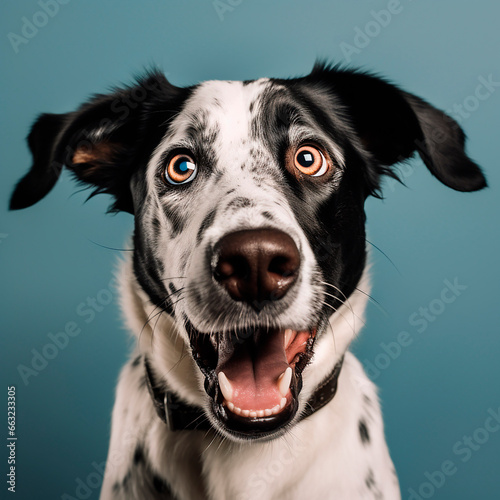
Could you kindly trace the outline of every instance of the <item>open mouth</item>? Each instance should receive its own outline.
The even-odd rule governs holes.
[[[194,358],[205,376],[205,390],[211,398],[213,414],[224,428],[235,436],[249,438],[262,438],[270,435],[285,427],[294,417],[298,408],[298,396],[302,387],[302,372],[312,357],[317,328],[306,330],[256,328],[217,333],[210,335],[198,331],[188,322],[188,331]]]

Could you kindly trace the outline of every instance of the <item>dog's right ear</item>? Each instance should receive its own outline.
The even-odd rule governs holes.
[[[152,140],[151,134],[157,135],[161,129],[160,124],[167,120],[170,109],[174,108],[172,100],[178,99],[184,90],[171,85],[162,73],[155,71],[140,79],[135,86],[118,89],[110,95],[97,95],[74,112],[63,114],[43,114],[35,122],[28,137],[28,144],[33,157],[33,166],[17,185],[10,200],[10,210],[29,207],[43,198],[54,186],[61,173],[63,166],[67,167],[80,182],[95,188],[92,194],[109,193],[115,198],[109,211],[125,211],[134,213],[130,185],[131,176],[137,165],[139,153],[144,150],[145,142]],[[157,120],[157,126],[148,125],[148,120]],[[157,111],[153,113],[146,112],[154,107]]]
[[[375,161],[373,168],[367,171],[367,182],[369,194],[379,195],[381,176],[388,175],[398,179],[397,173],[393,167],[397,163],[410,158],[417,152],[431,173],[443,184],[458,191],[468,192],[480,190],[487,186],[486,179],[479,166],[465,153],[465,134],[457,122],[440,110],[416,96],[402,90],[385,80],[372,74],[350,70],[318,63],[306,79],[329,90],[339,101],[365,149]]]

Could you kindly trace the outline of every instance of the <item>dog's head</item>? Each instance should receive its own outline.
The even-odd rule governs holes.
[[[364,202],[369,195],[378,195],[382,175],[396,176],[392,166],[418,152],[432,174],[447,186],[460,191],[475,191],[487,185],[482,172],[464,153],[464,133],[455,121],[426,102],[374,76],[317,65],[308,76],[294,79],[264,79],[243,82],[211,81],[187,88],[175,88],[160,73],[151,73],[133,86],[95,97],[72,114],[40,116],[28,137],[35,163],[13,193],[11,209],[31,206],[50,191],[65,164],[79,180],[96,188],[95,193],[110,193],[114,198],[113,210],[125,210],[135,215],[133,267],[136,279],[153,305],[175,319],[178,331],[200,369],[200,388],[204,385],[207,412],[213,425],[226,436],[264,438],[275,436],[298,418],[309,396],[345,352],[355,330],[337,328],[331,319],[350,314],[349,300],[355,294],[366,264]]]

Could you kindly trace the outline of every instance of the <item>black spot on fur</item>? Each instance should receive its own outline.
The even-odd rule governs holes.
[[[242,197],[235,197],[227,206],[227,208],[243,208],[253,206],[253,202],[248,198]]]
[[[358,426],[359,428],[360,437],[363,444],[367,445],[370,441],[370,437],[368,429],[366,423],[363,419],[361,419]]]
[[[164,299],[167,295],[166,284],[162,281],[158,261],[154,254],[153,249],[149,246],[150,243],[141,226],[136,219],[136,226],[134,232],[134,246],[135,250],[133,255],[134,273],[141,287],[148,295],[151,301],[161,310],[166,310],[169,314],[172,312],[169,303]]]
[[[274,219],[273,215],[269,212],[268,211],[264,211],[263,213],[262,211],[262,216],[265,218],[269,220],[274,220]]]
[[[172,228],[170,235],[173,239],[174,238],[184,229],[185,224],[185,220],[177,213],[175,213],[169,218]]]
[[[170,488],[164,480],[158,476],[154,475],[153,478],[153,485],[155,490],[159,493],[165,493],[170,492]]]
[[[369,469],[368,473],[365,480],[365,483],[368,489],[371,490],[375,484],[374,476],[373,471],[372,469]]]
[[[205,232],[212,224],[215,218],[216,214],[216,209],[212,209],[206,216],[202,222],[198,231],[197,236],[197,242],[200,243]]]
[[[370,468],[366,476],[365,480],[365,484],[367,488],[373,495],[374,500],[383,500],[383,495],[375,479],[374,473],[372,469]]]
[[[235,189],[233,188],[229,190],[226,192],[226,195],[233,194],[231,193],[235,192]]]
[[[177,290],[173,284],[173,283],[170,282],[168,286],[170,291],[172,294],[173,295],[177,293]]]
[[[142,447],[139,443],[136,447],[134,454],[133,461],[135,465],[138,465],[142,463],[145,463],[145,459],[144,452]]]
[[[123,488],[127,488],[127,485],[131,479],[132,475],[132,471],[131,473],[130,469],[124,477],[122,481],[122,486]]]
[[[194,307],[198,308],[202,306],[203,302],[203,299],[201,295],[196,288],[195,290],[194,288],[192,296],[194,303]]]
[[[181,256],[180,261],[181,265],[181,269],[185,269],[187,265],[188,260],[190,256],[190,252],[184,252]]]
[[[133,361],[131,365],[132,367],[136,367],[140,364],[141,358],[142,356],[139,354]]]
[[[154,229],[155,237],[158,238],[160,234],[161,229],[161,225],[160,220],[156,217],[155,216],[152,220],[152,224]]]
[[[113,485],[112,489],[113,493],[117,494],[121,488],[121,487],[120,483],[116,482]]]

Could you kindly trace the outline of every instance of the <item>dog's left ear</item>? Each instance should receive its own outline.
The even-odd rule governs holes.
[[[96,96],[73,112],[65,114],[43,114],[35,122],[28,137],[28,144],[33,157],[32,167],[16,186],[10,201],[10,210],[29,207],[39,201],[53,188],[65,165],[80,182],[94,188],[92,194],[105,193],[111,194],[115,200],[109,211],[125,211],[134,213],[130,185],[131,176],[141,158],[148,153],[148,144],[160,139],[155,137],[162,132],[161,123],[167,121],[175,100],[183,90],[170,84],[162,73],[154,70],[139,80],[136,85],[119,89],[110,94]],[[152,108],[156,112],[148,113]]]
[[[464,152],[465,134],[456,121],[444,113],[418,97],[406,92],[378,77],[358,72],[327,67],[318,63],[309,77],[323,86],[327,83],[328,87],[343,103],[357,133],[379,167],[379,174],[396,175],[389,167],[412,156],[417,151],[430,172],[446,186],[459,191],[477,191],[487,186],[486,180],[481,170]],[[374,192],[379,188],[375,180]]]

